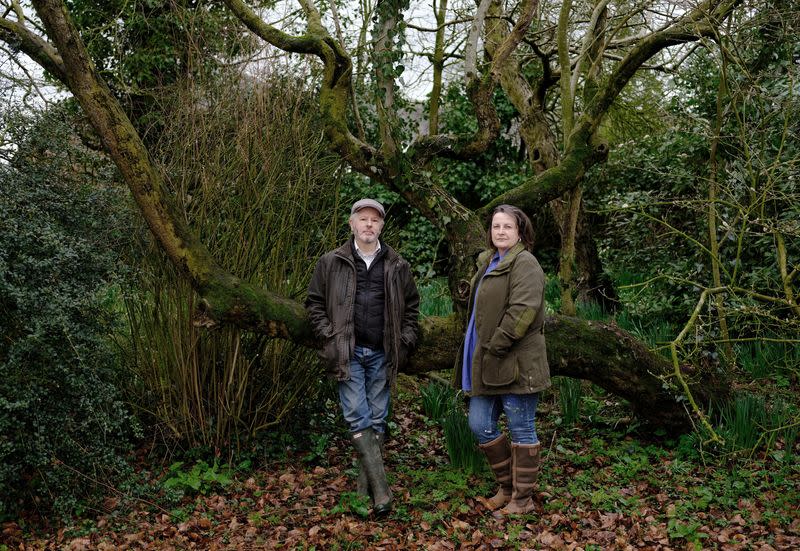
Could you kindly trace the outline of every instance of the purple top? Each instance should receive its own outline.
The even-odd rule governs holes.
[[[475,348],[478,344],[477,334],[475,324],[475,312],[479,287],[484,277],[497,267],[502,258],[499,253],[495,253],[490,263],[481,279],[478,283],[476,287],[472,311],[466,331],[463,355],[461,384],[464,391],[470,391],[472,388],[472,362]]]

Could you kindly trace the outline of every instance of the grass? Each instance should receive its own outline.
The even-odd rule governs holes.
[[[767,452],[778,451],[778,458],[791,459],[794,446],[797,440],[798,430],[800,426],[800,410],[794,405],[786,403],[783,399],[777,398],[768,403],[764,396],[748,393],[740,393],[731,402],[720,407],[717,412],[718,432],[725,440],[724,448],[727,452],[752,457],[754,453],[760,450]]]
[[[446,278],[434,278],[418,284],[418,288],[420,295],[420,312],[424,317],[433,316],[447,316],[453,312],[453,306],[451,297]]]
[[[750,394],[743,394],[738,396],[730,403],[722,407],[720,413],[720,429],[729,451],[753,450],[760,443],[764,429],[768,426],[766,405],[763,397]]]
[[[575,379],[568,377],[559,377],[556,384],[557,388],[561,414],[561,421],[564,426],[572,426],[577,422],[580,417],[581,411],[581,403],[583,394],[582,389],[582,381],[579,379]]]
[[[577,301],[576,306],[577,316],[582,319],[593,321],[603,321],[609,319],[609,314],[605,311],[603,309],[601,305],[594,301]]]
[[[477,447],[474,435],[469,427],[466,415],[458,408],[454,408],[443,418],[442,422],[448,455],[452,466],[463,470],[468,473],[477,473],[486,469],[486,460]]]
[[[753,378],[759,379],[767,377],[775,367],[777,358],[782,358],[784,351],[782,346],[775,343],[766,343],[759,341],[754,342],[738,343],[735,350],[737,362],[740,367]]]
[[[450,387],[441,383],[434,381],[421,388],[419,392],[423,413],[429,421],[438,424],[443,430],[446,448],[452,468],[460,469],[469,474],[483,472],[486,468],[486,462],[483,454],[478,448],[462,406],[458,398],[458,393]]]
[[[426,416],[433,421],[441,421],[445,415],[457,407],[457,396],[452,388],[435,381],[431,381],[428,385],[424,386],[420,389],[423,411]]]
[[[796,343],[774,342],[762,340],[736,343],[735,351],[737,364],[747,375],[755,379],[775,378],[780,379],[791,373],[800,371],[800,347]]]

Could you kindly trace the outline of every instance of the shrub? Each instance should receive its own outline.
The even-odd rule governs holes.
[[[119,375],[118,358],[109,336],[117,327],[113,311],[118,252],[127,216],[124,199],[112,185],[113,175],[105,161],[79,145],[71,131],[65,106],[33,118],[7,117],[18,149],[11,165],[0,165],[0,335],[0,495],[0,519],[33,500],[41,508],[67,513],[102,480],[105,484],[126,467],[123,457],[134,422],[116,385]]]
[[[301,301],[317,257],[336,244],[337,229],[343,227],[337,194],[340,160],[328,151],[319,126],[307,104],[312,96],[299,83],[280,81],[277,76],[255,85],[249,76],[232,74],[215,82],[186,82],[165,94],[165,111],[171,113],[153,149],[162,160],[162,169],[193,228],[223,267],[241,278]],[[126,343],[141,407],[150,427],[163,431],[155,440],[178,445],[230,451],[243,451],[261,431],[276,426],[301,400],[314,400],[321,380],[316,353],[293,343],[226,326],[212,332],[191,323],[199,297],[159,250],[145,243],[144,264],[138,279],[139,289],[125,301],[131,329]]]

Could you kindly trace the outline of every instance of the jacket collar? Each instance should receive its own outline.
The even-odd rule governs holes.
[[[497,266],[491,273],[502,273],[509,269],[514,260],[525,248],[522,243],[517,243],[504,255]],[[482,267],[484,272],[496,252],[496,249],[490,249],[482,252],[478,258],[478,266]]]
[[[333,251],[335,255],[343,258],[351,262],[356,261],[354,256],[355,252],[353,240],[354,240],[352,236],[349,240]],[[395,254],[393,249],[380,240],[380,248],[381,246],[380,254],[387,260],[392,260]]]

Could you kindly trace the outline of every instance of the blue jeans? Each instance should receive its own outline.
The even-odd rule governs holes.
[[[501,433],[498,428],[499,417],[502,412],[506,414],[512,442],[519,444],[534,444],[538,442],[535,427],[535,415],[539,398],[539,393],[531,394],[510,394],[486,396],[470,396],[468,418],[470,428],[478,440],[479,444],[485,444],[499,437]]]
[[[344,419],[349,429],[353,433],[358,432],[371,427],[377,432],[385,433],[386,427],[385,421],[389,411],[390,393],[389,382],[387,378],[385,354],[382,350],[377,350],[357,345],[350,361],[350,379],[346,381],[340,381],[338,385],[339,397]]]

